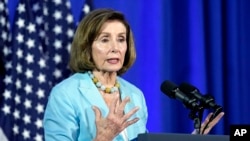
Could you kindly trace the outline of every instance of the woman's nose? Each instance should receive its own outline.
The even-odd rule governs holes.
[[[118,48],[118,41],[114,40],[111,42],[111,48],[112,52],[117,52]]]

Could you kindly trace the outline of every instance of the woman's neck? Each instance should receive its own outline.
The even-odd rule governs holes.
[[[108,87],[111,87],[115,85],[117,77],[117,73],[115,72],[109,72],[97,71],[96,70],[92,71],[93,74],[98,80],[99,81],[104,85]]]

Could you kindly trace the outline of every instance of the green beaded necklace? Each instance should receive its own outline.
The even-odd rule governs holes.
[[[91,71],[88,71],[88,73],[91,78],[93,82],[96,86],[97,88],[106,93],[111,94],[115,92],[119,91],[120,84],[119,84],[117,80],[115,84],[113,87],[109,88],[101,84],[101,82],[99,82],[99,80],[95,77]]]

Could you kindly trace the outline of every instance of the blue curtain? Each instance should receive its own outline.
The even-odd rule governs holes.
[[[169,80],[177,84],[183,82],[187,82],[197,87],[204,94],[210,94],[214,96],[216,103],[222,106],[225,112],[225,116],[211,132],[213,134],[229,134],[230,124],[250,124],[250,105],[249,107],[250,96],[248,89],[250,86],[250,6],[250,0],[209,0],[205,1],[197,0],[134,0],[136,1],[128,0],[93,0],[95,8],[107,7],[116,9],[124,12],[134,32],[137,52],[137,59],[134,65],[123,77],[128,80],[140,88],[144,92],[148,106],[149,114],[148,126],[149,132],[167,132],[190,133],[193,129],[193,122],[189,117],[190,111],[183,106],[181,102],[169,98],[160,91],[160,85],[165,80]],[[71,0],[72,10],[75,19],[79,19],[81,8],[85,0]],[[12,21],[16,4],[18,0],[9,0],[10,16],[10,20]]]

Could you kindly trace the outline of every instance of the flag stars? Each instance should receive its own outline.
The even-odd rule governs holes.
[[[25,5],[21,3],[20,3],[17,8],[18,13],[20,14],[26,11],[25,9]]]
[[[4,11],[5,5],[4,7],[4,3],[0,2],[0,10],[1,12]]]
[[[56,39],[54,42],[54,45],[56,49],[58,49],[62,48],[62,42],[61,41]]]
[[[20,104],[21,103],[20,96],[18,95],[16,95],[14,99],[16,103],[16,104]]]
[[[21,65],[18,63],[16,67],[17,74],[18,72],[19,74],[24,72],[22,70],[22,65]]]
[[[6,19],[0,15],[0,23],[4,28],[6,25]]]
[[[34,48],[35,44],[35,41],[33,39],[29,38],[26,43],[26,44],[30,50],[30,48]]]
[[[33,78],[33,71],[31,69],[27,69],[25,73],[27,79]]]
[[[15,135],[19,134],[19,127],[15,124],[13,128],[12,129]]]
[[[47,7],[43,7],[43,14],[44,16],[48,16],[48,11]]]
[[[4,113],[6,115],[11,113],[10,110],[10,106],[5,104],[4,105],[2,109],[2,110]]]
[[[23,57],[23,50],[22,50],[19,48],[18,47],[16,54],[19,59]]]
[[[7,43],[3,48],[3,51],[5,56],[12,54],[17,58],[16,62],[5,62],[5,67],[13,70],[15,74],[11,77],[5,76],[6,84],[12,86],[14,91],[10,90],[6,91],[2,94],[3,100],[8,99],[2,106],[0,110],[3,116],[8,115],[12,116],[14,124],[9,130],[11,130],[13,134],[22,136],[23,140],[43,141],[44,138],[41,132],[43,127],[42,115],[43,115],[45,108],[44,100],[48,98],[47,92],[52,85],[56,83],[53,78],[59,79],[63,77],[62,69],[57,67],[57,64],[64,64],[64,54],[66,58],[71,45],[70,39],[71,41],[75,31],[74,18],[70,12],[70,1],[65,2],[61,0],[52,0],[52,4],[48,7],[54,9],[48,9],[45,6],[43,10],[37,3],[31,5],[33,13],[31,13],[35,21],[30,21],[29,17],[25,16],[25,15],[29,10],[26,4],[19,4],[17,8],[19,15],[14,23],[15,29],[13,36],[8,35],[8,27],[10,26],[5,18],[0,17],[0,22],[5,26],[1,29],[5,30],[0,36],[0,38],[11,41],[11,37],[13,37],[15,52],[12,52],[13,48],[11,50]],[[53,72],[48,73],[47,70],[50,67],[48,63],[54,64]],[[51,48],[56,49],[56,52],[46,52]],[[53,14],[50,18],[54,19],[45,19],[49,14]],[[17,107],[13,107],[8,102],[14,103]],[[50,20],[54,20],[54,23],[49,23]],[[53,79],[48,79],[51,75]],[[2,9],[7,11],[6,8],[2,8]],[[28,113],[28,111],[32,111],[32,113]],[[46,47],[42,45],[45,43]],[[25,93],[19,93],[23,91]],[[40,102],[41,99],[44,102]],[[37,65],[37,67],[32,65]],[[43,40],[36,40],[41,39]]]
[[[38,48],[40,52],[43,52],[44,50],[42,45],[39,45]]]
[[[11,49],[10,51],[9,47],[5,46],[3,49],[3,52],[6,57],[8,55],[11,54]]]
[[[38,103],[36,107],[37,112],[40,114],[44,112],[44,106],[42,104]]]
[[[34,124],[36,125],[37,129],[43,128],[42,127],[42,120],[41,119],[37,119]]]
[[[16,119],[20,119],[20,114],[19,110],[15,109],[15,110],[13,114],[14,118]]]
[[[3,94],[5,100],[10,99],[11,99],[11,91],[6,89]]]
[[[36,18],[36,22],[39,26],[40,25],[43,23],[43,17],[41,16],[37,16]]]
[[[36,93],[39,99],[40,99],[45,97],[45,94],[44,90],[43,90],[39,88],[37,92]]]
[[[26,92],[26,94],[28,94],[32,93],[32,86],[28,84],[26,84],[24,88],[24,89]]]
[[[36,136],[34,138],[35,141],[43,141],[43,136],[39,134],[36,134]]]
[[[30,131],[25,129],[24,130],[22,133],[23,136],[25,140],[29,138],[30,138]]]
[[[27,124],[31,123],[31,117],[29,115],[25,114],[23,118],[24,123]]]
[[[66,6],[69,10],[71,8],[71,4],[70,1],[66,1]]]
[[[39,3],[35,3],[32,8],[33,11],[36,12],[39,10],[40,10],[40,8]]]
[[[66,47],[68,54],[70,51],[71,47],[71,43],[68,43],[67,48]]]
[[[11,61],[7,61],[6,63],[5,61],[5,66],[6,70],[8,70],[12,68],[12,62]]]
[[[45,38],[45,31],[41,31],[40,30],[39,35],[41,38]]]
[[[4,79],[4,83],[7,84],[7,85],[12,83],[12,77],[8,75],[6,75]]]
[[[25,99],[24,103],[23,103],[26,109],[28,109],[32,107],[31,100]]]
[[[53,15],[53,16],[55,19],[56,20],[62,19],[62,15],[61,11],[56,10]]]
[[[35,62],[34,61],[34,56],[32,54],[28,53],[26,57],[26,60],[28,64]]]
[[[55,69],[55,72],[54,70],[53,75],[56,77],[54,78],[58,78],[62,77],[62,74],[60,70],[59,69]]]
[[[70,38],[72,38],[74,34],[74,30],[72,29],[68,29],[67,32],[67,36]]]
[[[45,82],[46,81],[45,77],[46,77],[44,74],[40,73],[39,74],[37,77],[37,81],[38,80],[40,84]]]
[[[62,60],[61,56],[57,54],[56,53],[53,59],[56,64],[59,64]]]
[[[25,22],[24,19],[19,18],[16,23],[19,29],[20,27],[20,29],[23,28],[25,26]]]
[[[40,67],[41,68],[45,68],[46,64],[44,59],[41,58],[38,63]]]
[[[90,6],[86,4],[84,4],[83,12],[86,14],[90,12]]]
[[[7,40],[7,35],[8,37],[7,32],[3,31],[2,31],[1,38],[2,39],[5,41]],[[0,22],[1,24],[1,19]]]
[[[67,22],[69,23],[73,23],[73,16],[70,14],[68,14],[66,18]]]
[[[21,82],[18,78],[15,83],[17,89],[20,89],[21,87]]]
[[[35,24],[31,23],[30,22],[28,26],[27,27],[27,31],[28,29],[29,33],[31,33],[35,32]]]
[[[63,2],[60,0],[53,0],[53,2],[57,5],[59,5]]]
[[[24,37],[21,33],[18,33],[17,37],[16,35],[16,39],[18,42],[20,44],[24,42]]]
[[[63,33],[62,32],[62,27],[58,25],[56,25],[53,30],[56,35]]]

